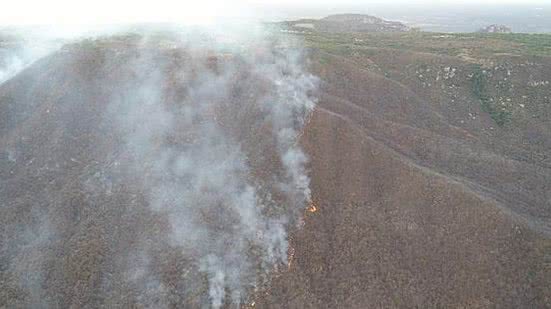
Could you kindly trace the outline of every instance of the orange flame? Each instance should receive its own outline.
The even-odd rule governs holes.
[[[314,212],[318,211],[318,209],[314,202],[312,201],[309,206],[307,210],[311,213],[316,213]]]

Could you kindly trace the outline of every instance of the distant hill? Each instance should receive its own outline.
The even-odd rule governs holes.
[[[305,19],[294,21],[284,22],[286,26],[290,27],[292,31],[301,31],[316,30],[322,32],[338,33],[357,32],[405,32],[411,29],[403,23],[393,21],[389,21],[373,16],[361,14],[338,14],[336,15],[331,15],[318,20],[314,19]]]
[[[491,25],[490,25],[479,30],[480,33],[512,33],[512,29],[504,25],[500,25],[495,24]]]

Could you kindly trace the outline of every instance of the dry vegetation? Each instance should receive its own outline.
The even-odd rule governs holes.
[[[257,308],[551,308],[551,84],[551,36],[511,34],[369,33],[330,35],[310,32],[299,34],[310,49],[310,70],[321,78],[318,105],[300,141],[310,158],[309,168],[316,211],[305,211],[303,225],[292,232],[290,265],[275,272],[270,284],[259,289],[250,299]],[[206,302],[204,276],[177,250],[165,250],[166,218],[151,212],[135,183],[123,184],[91,194],[85,186],[98,177],[97,168],[125,159],[117,150],[120,139],[101,118],[106,102],[101,98],[115,93],[120,80],[133,74],[124,67],[124,59],[134,54],[133,38],[124,37],[110,40],[87,41],[42,60],[0,88],[0,234],[0,308],[27,307],[43,303],[60,308],[136,307],[197,307]],[[143,287],[140,282],[127,282],[126,266],[133,247],[144,242],[152,244],[157,282]],[[262,129],[254,130],[254,115],[243,115],[249,122],[233,129],[248,137],[251,145],[262,142]],[[259,175],[267,174],[262,168],[278,169],[267,155],[255,153]],[[173,48],[160,52],[177,66],[183,56]],[[45,152],[55,157],[60,165],[50,170],[40,168],[57,163],[46,160]],[[17,165],[10,157],[6,149],[16,149],[20,155]],[[12,269],[12,258],[20,258],[26,269]],[[93,82],[100,77],[113,86],[105,88]],[[238,97],[247,97],[248,87],[241,85]],[[36,222],[45,213],[52,222]],[[48,235],[49,226],[56,226],[56,235]],[[27,106],[14,106],[14,102],[26,102]]]

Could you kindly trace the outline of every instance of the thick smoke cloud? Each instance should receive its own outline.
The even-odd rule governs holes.
[[[117,122],[124,137],[130,163],[128,175],[143,186],[151,208],[167,217],[170,224],[169,242],[187,258],[194,260],[200,273],[207,278],[209,303],[217,309],[227,302],[238,305],[247,299],[247,293],[266,281],[268,273],[286,262],[288,249],[287,232],[293,227],[310,198],[309,180],[306,170],[307,158],[298,143],[298,137],[315,104],[312,95],[317,80],[305,71],[304,56],[296,45],[260,31],[251,36],[235,31],[181,32],[174,43],[183,51],[178,69],[168,60],[147,52],[151,43],[145,37],[142,50],[133,64],[137,77],[124,94],[112,102],[112,114],[118,115]],[[168,92],[175,83],[178,94]]]

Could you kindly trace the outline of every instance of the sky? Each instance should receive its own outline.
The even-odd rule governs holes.
[[[388,0],[384,1],[380,0],[232,0],[158,0],[150,1],[128,0],[4,0],[0,10],[0,25],[4,26],[15,25],[45,25],[98,24],[149,22],[205,23],[210,23],[221,17],[233,18],[237,17],[256,18],[261,18],[260,12],[266,12],[273,8],[282,8],[286,9],[316,7],[363,6],[398,5],[402,4],[428,6],[452,4],[456,5],[467,4],[510,4],[523,3],[545,4],[549,0]]]

